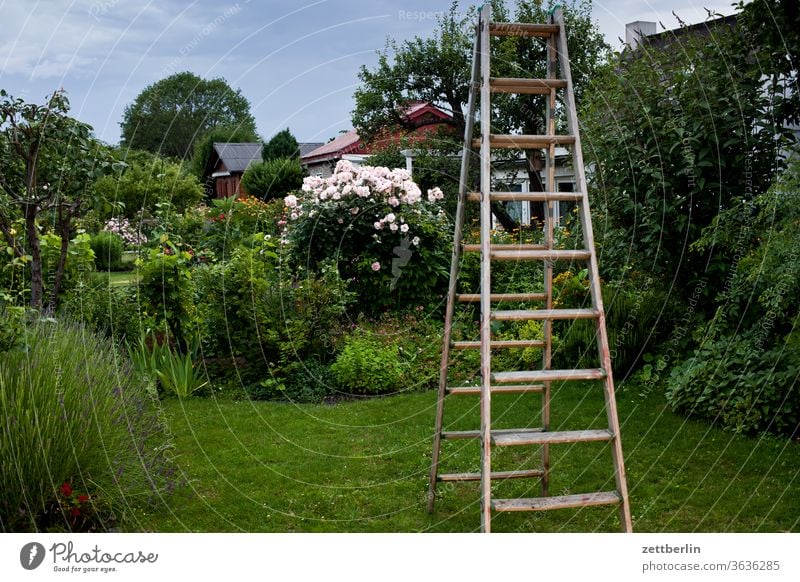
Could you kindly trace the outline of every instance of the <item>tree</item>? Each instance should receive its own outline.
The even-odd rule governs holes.
[[[120,174],[101,178],[95,182],[93,189],[99,199],[109,202],[106,206],[110,211],[101,213],[107,218],[112,215],[123,216],[133,219],[139,217],[143,214],[147,216],[153,215],[159,203],[170,202],[180,213],[203,198],[203,189],[197,178],[192,174],[188,173],[183,165],[157,155],[139,151],[130,151],[123,157],[127,167]]]
[[[235,127],[251,134],[256,134],[255,121],[250,112],[250,104],[239,90],[234,91],[223,78],[205,80],[187,71],[172,75],[145,88],[125,110],[122,123],[122,145],[129,148],[140,149],[182,159],[191,155],[194,143],[211,129],[221,126]]]
[[[284,157],[252,163],[242,176],[242,185],[247,194],[266,200],[283,197],[290,192],[296,190],[302,186],[303,180],[303,172],[298,159]]]
[[[262,149],[262,160],[267,161],[279,158],[299,158],[299,146],[297,141],[288,128],[279,132],[268,141],[270,142],[265,143]]]
[[[446,151],[459,150],[465,124],[465,111],[468,95],[475,18],[472,9],[462,18],[456,1],[441,19],[432,39],[416,37],[403,43],[388,40],[386,49],[379,53],[378,64],[374,71],[362,66],[359,76],[361,84],[354,94],[356,104],[351,118],[361,137],[368,139],[389,128],[415,129],[402,112],[411,101],[426,101],[451,114],[452,118],[442,122],[454,128],[456,137],[431,149]],[[591,1],[580,0],[564,8],[576,100],[580,100],[589,81],[597,72],[611,51],[591,17]],[[492,41],[492,74],[498,76],[543,78],[545,74],[545,45],[533,38],[506,37]],[[529,134],[544,134],[544,97],[534,95],[507,95],[497,94],[492,97],[493,119],[498,133],[519,132]],[[517,0],[512,17],[503,0],[492,1],[493,19],[525,22],[547,22],[550,10],[556,3],[539,0]],[[539,150],[527,150],[528,175],[532,190],[543,190],[534,159],[540,155]],[[513,229],[519,225],[497,203],[492,210],[506,229]],[[519,152],[512,151],[504,155],[516,157]]]
[[[774,116],[776,95],[765,89],[763,62],[757,63],[741,27],[713,26],[709,35],[685,34],[680,42],[664,48],[640,46],[635,54],[626,51],[607,68],[590,94],[583,113],[585,154],[593,170],[589,189],[602,227],[598,239],[603,244],[606,274],[616,278],[628,265],[690,289],[705,282],[703,298],[711,297],[725,281],[733,256],[713,244],[701,250],[693,245],[718,214],[740,200],[747,201],[766,191],[782,162],[779,153],[790,133]]]
[[[257,134],[248,128],[236,126],[217,126],[203,135],[203,137],[195,141],[193,156],[191,162],[190,169],[199,179],[204,180],[207,169],[206,165],[212,152],[214,143],[250,143],[262,141]]]
[[[61,247],[55,276],[47,306],[48,312],[55,309],[65,270],[73,217],[79,215],[85,203],[89,202],[93,193],[89,183],[109,172],[114,166],[114,161],[107,148],[91,136],[91,127],[68,116],[69,102],[63,91],[55,91],[44,105],[29,104],[0,90],[0,231],[14,256],[30,263],[30,305],[40,311],[44,306],[44,289],[40,230],[49,224],[61,238]],[[18,218],[24,226],[24,237],[16,236],[14,225]]]

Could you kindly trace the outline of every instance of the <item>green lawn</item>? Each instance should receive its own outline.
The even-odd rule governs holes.
[[[136,515],[127,527],[146,531],[347,532],[417,531],[472,532],[480,526],[477,483],[443,484],[434,515],[424,511],[436,394],[427,392],[327,405],[301,405],[196,398],[184,401],[167,400],[165,406],[176,440],[179,466],[188,482],[166,505]],[[620,389],[618,398],[636,532],[678,531],[743,532],[800,530],[800,478],[800,447],[790,441],[773,438],[749,439],[671,414],[659,394],[639,395],[635,385]],[[605,443],[552,446],[552,494],[613,489],[610,451]],[[616,508],[586,508],[578,510],[497,515],[493,521],[493,531],[558,532],[617,531],[618,523]],[[570,383],[554,390],[553,428],[593,428],[605,426],[600,386]],[[537,395],[506,396],[493,399],[498,428],[536,425]],[[477,470],[477,442],[451,441],[443,451],[444,465],[451,470]],[[477,426],[477,397],[453,396],[446,410],[453,429]],[[518,449],[496,457],[496,470],[530,466],[532,449]],[[536,496],[536,482],[519,480],[496,485],[499,496]]]
[[[119,287],[129,285],[134,283],[139,279],[135,271],[99,271],[96,276],[107,278],[110,286],[115,287]]]

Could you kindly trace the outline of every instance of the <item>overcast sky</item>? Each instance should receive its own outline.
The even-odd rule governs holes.
[[[351,126],[350,117],[359,66],[375,64],[375,51],[384,47],[387,36],[400,40],[428,34],[435,28],[437,11],[448,10],[451,0],[188,0],[0,0],[0,88],[32,102],[40,102],[58,86],[67,89],[74,116],[92,125],[99,139],[117,144],[123,109],[144,87],[175,72],[188,70],[206,78],[223,77],[249,100],[260,134],[267,138],[288,125],[299,141],[325,141]],[[594,0],[594,16],[608,41],[617,48],[626,23],[639,20],[660,21],[670,29],[677,25],[672,10],[688,23],[705,20],[704,6],[726,15],[733,13],[732,0],[712,1],[675,0],[654,2],[626,0]],[[460,2],[465,8],[473,2]]]

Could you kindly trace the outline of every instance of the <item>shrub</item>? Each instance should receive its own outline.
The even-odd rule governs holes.
[[[139,247],[147,242],[147,238],[141,231],[141,224],[138,230],[132,226],[127,218],[111,218],[103,225],[103,231],[118,235],[122,240],[125,245],[132,247]]]
[[[130,367],[106,341],[82,328],[73,325],[40,323],[32,327],[21,348],[0,354],[0,468],[0,529],[5,531],[83,528],[102,529],[110,526],[109,515],[98,513],[90,524],[76,521],[74,512],[65,513],[63,485],[86,493],[93,507],[123,510],[164,492],[171,467],[168,456],[169,438],[152,385],[131,371]],[[72,507],[80,512],[87,508]]]
[[[389,309],[440,303],[447,285],[450,257],[450,225],[439,205],[442,195],[438,189],[429,190],[426,199],[406,170],[363,166],[354,169],[348,161],[340,161],[333,176],[327,179],[309,177],[304,180],[303,191],[299,196],[289,195],[285,200],[289,216],[288,237],[292,262],[302,268],[315,269],[322,260],[336,260],[339,270],[359,299],[358,310],[374,314]]]
[[[104,271],[114,271],[123,270],[122,258],[123,246],[123,241],[120,236],[112,232],[102,231],[91,238],[91,247],[95,256],[95,263],[97,270]]]
[[[331,371],[339,384],[350,393],[357,394],[385,394],[403,391],[407,386],[407,381],[404,375],[404,369],[399,360],[399,355],[396,349],[384,346],[376,339],[367,335],[358,334],[347,337],[342,350],[331,367]]]
[[[241,183],[244,190],[247,194],[266,200],[282,198],[290,192],[298,189],[303,184],[303,171],[298,159],[286,158],[277,158],[270,160],[252,163],[245,172],[242,177]]]
[[[758,348],[756,333],[742,336],[727,336],[720,339],[707,341],[696,350],[693,356],[674,368],[670,376],[666,393],[668,403],[677,411],[718,423],[740,433],[751,434],[766,431],[792,436],[800,435],[800,391],[797,384],[797,378],[800,371],[800,333],[795,331],[785,342],[762,351]]]

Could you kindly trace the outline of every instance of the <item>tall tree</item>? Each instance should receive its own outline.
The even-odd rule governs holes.
[[[765,192],[783,163],[780,152],[791,140],[791,133],[774,113],[784,98],[770,89],[764,78],[770,74],[769,61],[776,67],[783,62],[781,57],[760,59],[744,28],[710,22],[708,35],[687,30],[666,47],[642,45],[633,53],[626,51],[610,65],[584,106],[584,141],[587,161],[593,168],[590,190],[597,213],[601,213],[599,240],[604,243],[605,266],[613,277],[629,266],[662,277],[686,288],[702,289],[704,298],[712,297],[724,283],[735,256],[716,245],[696,246],[703,230],[713,223],[720,212]]]
[[[233,127],[255,134],[256,129],[249,103],[238,89],[234,91],[223,78],[205,80],[190,72],[181,72],[170,76],[145,88],[130,105],[126,107],[121,125],[123,146],[182,159],[191,156],[194,143],[210,130],[219,126]]]
[[[40,229],[48,224],[61,236],[61,248],[55,278],[47,305],[51,312],[55,307],[64,274],[73,219],[93,195],[90,183],[108,172],[115,166],[109,150],[91,136],[91,127],[68,116],[69,102],[63,91],[55,91],[45,105],[29,104],[0,90],[0,230],[14,256],[30,261],[31,285],[30,305],[39,311],[45,307]],[[14,222],[19,218],[24,225],[24,237],[15,236]]]
[[[473,9],[463,15],[459,10],[459,2],[455,1],[448,12],[439,19],[439,25],[431,38],[416,37],[402,43],[389,40],[385,49],[379,53],[378,64],[374,71],[362,66],[359,76],[361,84],[355,93],[356,105],[351,119],[361,135],[368,139],[388,128],[414,129],[402,113],[411,101],[426,101],[451,114],[452,118],[442,122],[453,127],[458,142],[464,130],[475,18]],[[564,8],[576,100],[580,100],[586,87],[610,54],[610,49],[591,18],[591,0],[576,0]],[[545,77],[545,45],[537,39],[506,37],[492,41],[492,75],[511,77]],[[544,134],[544,101],[543,96],[495,94],[492,100],[493,118],[497,133]],[[492,4],[494,20],[514,20],[520,22],[546,22],[555,2],[539,0],[517,0],[510,11],[503,0],[493,0]],[[528,161],[527,173],[532,189],[542,190],[536,159],[541,153],[537,150],[525,151]],[[495,215],[507,229],[518,226],[498,205],[494,206]],[[518,152],[508,152],[512,156],[518,156]]]
[[[274,160],[280,158],[299,158],[299,146],[297,141],[288,128],[286,128],[273,136],[269,141],[265,143],[262,149],[262,157],[264,161]]]

